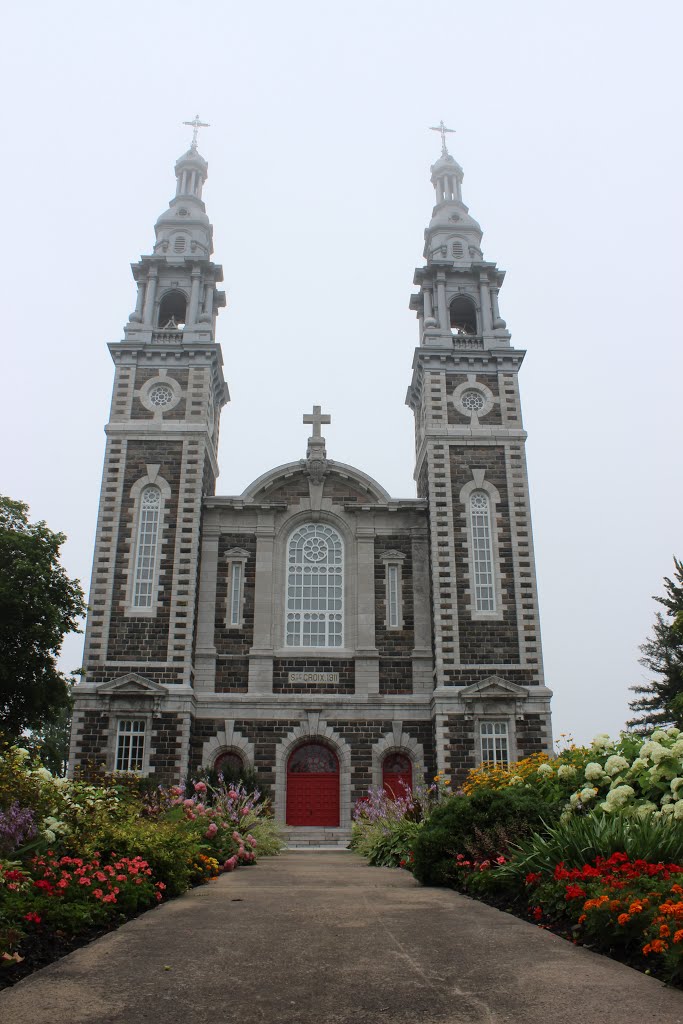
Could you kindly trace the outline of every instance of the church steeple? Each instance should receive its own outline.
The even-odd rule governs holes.
[[[509,338],[498,310],[498,292],[504,280],[504,272],[497,270],[495,264],[485,261],[482,250],[482,229],[462,200],[463,169],[446,148],[445,133],[452,132],[441,123],[435,130],[442,133],[442,152],[431,168],[431,181],[435,191],[435,203],[425,235],[424,257],[428,265],[415,271],[414,283],[420,286],[420,291],[411,298],[410,308],[416,310],[420,323],[420,344],[451,347],[453,336],[468,335],[481,341],[481,348],[509,344]]]
[[[156,221],[153,253],[131,267],[138,286],[137,302],[125,331],[127,337],[151,342],[154,332],[170,329],[184,329],[185,341],[214,340],[216,315],[219,308],[225,305],[225,294],[215,288],[223,279],[222,267],[209,261],[213,251],[213,231],[202,197],[202,191],[208,175],[208,164],[198,151],[196,145],[197,127],[203,126],[198,117],[192,122],[186,122],[195,128],[191,147],[175,163],[176,193],[169,203],[169,207]]]

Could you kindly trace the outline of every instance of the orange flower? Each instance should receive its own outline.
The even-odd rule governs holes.
[[[662,953],[668,948],[668,944],[660,939],[656,939],[649,943],[643,947],[642,951],[645,956],[649,955],[651,953]]]
[[[671,892],[679,895],[683,895],[683,887],[677,883],[671,886]]]
[[[679,943],[683,942],[683,928],[675,932],[673,939],[674,943]]]
[[[583,924],[586,920],[586,914],[582,914],[578,919],[578,924]]]
[[[625,926],[631,919],[630,915],[626,913],[619,914],[618,921],[618,925]]]
[[[662,924],[660,927],[659,934],[660,938],[670,938],[670,930],[668,925]]]
[[[629,913],[634,914],[639,913],[643,911],[643,903],[640,901],[635,901],[631,903],[629,909]]]

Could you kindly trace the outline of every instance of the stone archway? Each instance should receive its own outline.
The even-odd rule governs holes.
[[[383,785],[383,765],[385,756],[391,753],[402,753],[408,756],[412,764],[413,772],[413,784],[420,779],[420,774],[424,768],[424,750],[422,744],[403,731],[403,722],[397,721],[392,724],[392,732],[384,735],[372,748],[372,771],[373,787],[380,789]]]
[[[284,825],[286,821],[287,799],[287,771],[290,758],[296,749],[307,742],[318,743],[331,749],[338,761],[339,769],[339,823],[341,827],[349,826],[351,819],[351,752],[347,742],[321,719],[319,712],[309,712],[306,718],[284,737],[276,747],[275,762],[274,810],[276,821]]]

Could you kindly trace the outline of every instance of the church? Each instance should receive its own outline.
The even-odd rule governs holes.
[[[257,478],[240,495],[216,495],[217,455],[221,411],[230,398],[216,328],[224,302],[222,266],[212,261],[213,231],[202,196],[209,168],[197,149],[197,117],[191,147],[175,164],[176,193],[156,223],[154,248],[131,267],[138,295],[120,341],[109,344],[114,370],[81,682],[76,686],[70,764],[139,773],[165,784],[180,782],[202,767],[247,766],[255,770],[272,799],[276,819],[291,832],[319,829],[331,838],[347,835],[354,804],[374,785],[394,788],[444,771],[455,783],[481,761],[506,762],[551,748],[550,692],[544,682],[530,510],[518,374],[525,352],[514,347],[498,304],[504,273],[482,255],[482,231],[462,200],[463,170],[448,151],[443,121],[441,154],[430,170],[435,199],[410,305],[417,317],[418,341],[411,369],[406,365],[407,401],[415,420],[415,497],[394,497],[363,470],[329,458],[323,432],[331,415],[316,405],[302,417],[310,432],[305,453]]]

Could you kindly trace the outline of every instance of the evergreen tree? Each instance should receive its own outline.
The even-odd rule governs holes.
[[[658,612],[652,634],[640,648],[642,655],[639,663],[658,676],[647,683],[630,687],[638,697],[629,703],[630,709],[638,715],[627,722],[627,726],[641,732],[647,731],[650,727],[673,725],[683,729],[683,563],[674,557],[674,579],[664,578],[665,596],[653,598],[666,609],[665,613]]]
[[[78,627],[78,620],[86,610],[79,581],[69,579],[59,560],[60,548],[65,539],[64,535],[50,531],[44,522],[29,523],[28,508],[24,503],[0,496],[0,732],[10,739],[17,739],[25,729],[38,729],[59,717],[70,705],[68,679],[57,669],[56,658],[65,635]]]

